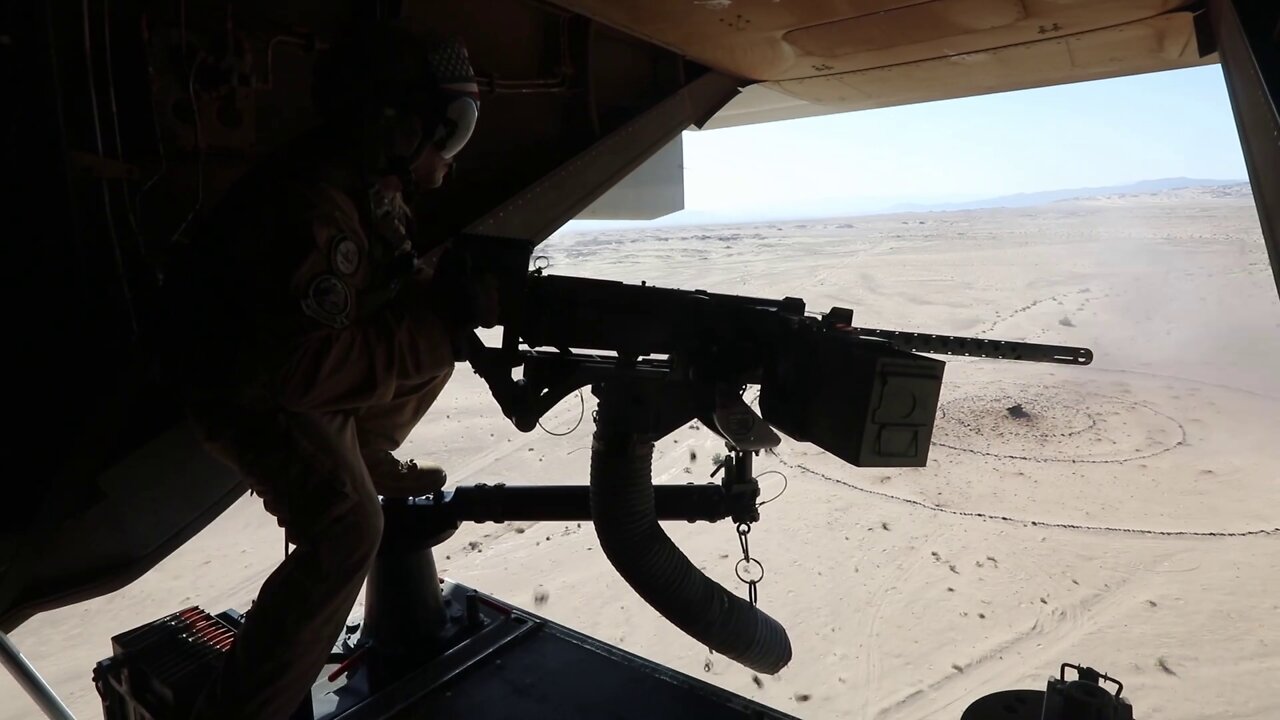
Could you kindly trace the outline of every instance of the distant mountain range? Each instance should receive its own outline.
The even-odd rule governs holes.
[[[1202,179],[1181,177],[1146,180],[1124,185],[1064,189],[1022,193],[983,199],[928,202],[902,202],[896,198],[817,198],[795,204],[783,211],[744,212],[740,210],[685,210],[651,221],[614,221],[574,220],[564,229],[568,232],[600,231],[657,227],[747,224],[761,222],[780,222],[809,219],[826,219],[888,214],[997,208],[1023,208],[1070,200],[1125,195],[1138,195],[1200,188],[1209,189],[1244,185],[1248,181],[1235,179]]]
[[[1009,208],[1029,207],[1068,200],[1104,196],[1147,194],[1190,188],[1217,187],[1242,184],[1245,180],[1178,178],[1164,178],[1136,182],[1132,184],[1100,187],[1063,189],[1010,195],[978,200],[951,203],[929,204],[906,203],[895,205],[885,210],[885,214],[896,213],[962,210],[1008,207]]]

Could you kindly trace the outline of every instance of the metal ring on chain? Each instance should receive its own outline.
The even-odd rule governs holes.
[[[754,585],[760,582],[764,579],[765,573],[764,566],[756,558],[744,558],[737,561],[735,565],[735,573],[740,581],[748,585]],[[758,570],[758,576],[753,579],[749,579],[747,575],[753,573]]]

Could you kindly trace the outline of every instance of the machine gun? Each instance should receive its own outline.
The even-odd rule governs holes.
[[[744,385],[758,385],[764,422],[797,440],[811,442],[858,467],[925,466],[943,371],[943,362],[914,353],[921,353],[1084,365],[1093,360],[1089,349],[856,327],[851,309],[835,307],[823,314],[808,314],[803,300],[791,297],[776,300],[672,289],[586,278],[547,275],[535,270],[526,280],[517,307],[506,317],[502,348],[480,350],[472,363],[489,384],[507,417],[522,431],[531,431],[541,416],[572,391],[599,382],[632,379],[678,385],[691,393],[689,409],[729,443],[748,450],[736,426],[723,424],[715,413],[736,405],[736,419],[742,413],[738,398]],[[523,367],[523,380],[507,382],[503,369]]]
[[[466,246],[500,270],[503,304],[501,346],[492,349],[474,340],[470,361],[516,428],[528,432],[565,396],[589,385],[597,398],[589,496],[590,514],[606,556],[637,593],[674,624],[706,646],[760,672],[774,673],[790,662],[790,645],[783,627],[755,606],[730,593],[696,569],[660,529],[651,469],[653,442],[695,419],[722,437],[730,450],[723,485],[724,496],[751,498],[731,512],[743,538],[757,515],[754,502],[758,489],[751,471],[753,454],[779,445],[776,429],[799,441],[811,442],[853,465],[863,467],[916,467],[926,465],[945,364],[924,354],[1086,365],[1093,360],[1089,349],[856,327],[851,309],[837,307],[819,315],[808,313],[803,300],[791,297],[776,300],[664,288],[528,271],[527,249],[510,251],[502,240],[475,238]],[[747,386],[759,386],[759,414],[743,399]]]

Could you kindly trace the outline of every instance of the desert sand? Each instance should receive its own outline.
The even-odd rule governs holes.
[[[1280,450],[1275,431],[1280,415],[1280,310],[1250,194],[1239,187],[1093,199],[1037,207],[731,226],[559,235],[541,247],[556,272],[770,297],[803,296],[812,310],[852,306],[859,325],[1090,346],[1098,359],[1086,368],[961,359],[951,360],[928,468],[892,470],[854,468],[812,446],[787,440],[757,468],[786,473],[787,491],[763,509],[750,544],[767,569],[759,602],[791,631],[796,659],[781,675],[761,678],[690,641],[644,605],[614,573],[600,552],[589,523],[490,524],[465,527],[437,553],[442,573],[620,646],[804,718],[956,718],[969,702],[988,692],[1017,687],[1041,688],[1061,661],[1088,663],[1121,678],[1140,718],[1280,718],[1275,679],[1280,672]],[[109,651],[109,636],[189,604],[245,608],[282,552],[282,534],[255,498],[247,497],[152,572],[119,593],[32,619],[12,637],[81,718],[101,717],[89,672]],[[403,451],[404,456],[446,464],[453,482],[586,483],[591,429],[589,393],[582,427],[564,437],[519,433],[500,417],[480,382],[463,368]],[[723,444],[704,428],[684,428],[658,444],[656,482],[705,481]],[[697,564],[733,590],[737,542],[731,524],[670,524],[667,529]],[[8,677],[0,677],[0,720],[36,717],[37,713]],[[580,403],[570,396],[544,420],[547,430],[564,433],[579,419]],[[777,473],[760,476],[766,498],[783,488]]]

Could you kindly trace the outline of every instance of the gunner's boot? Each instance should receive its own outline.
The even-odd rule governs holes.
[[[444,469],[435,465],[418,465],[414,460],[400,461],[388,451],[375,451],[362,454],[377,493],[385,497],[398,498],[418,497],[430,494],[442,488],[446,482],[447,476]]]

